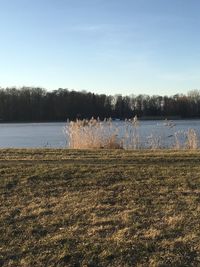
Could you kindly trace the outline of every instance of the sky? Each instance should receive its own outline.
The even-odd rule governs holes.
[[[15,86],[39,86],[51,90],[62,88],[91,91],[97,93],[129,95],[133,94],[166,95],[173,95],[177,93],[185,93],[193,89],[200,89],[200,36],[199,32],[200,26],[200,0],[195,0],[0,0],[0,87]]]

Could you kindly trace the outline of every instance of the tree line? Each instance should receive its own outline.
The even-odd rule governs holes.
[[[182,94],[178,94],[171,96],[163,96],[155,95],[151,96],[147,95],[134,95],[128,96],[116,95],[114,96],[102,94],[96,94],[84,91],[79,92],[72,90],[64,89],[60,88],[52,91],[48,91],[42,88],[28,87],[23,87],[19,89],[15,88],[0,88],[0,122],[18,122],[65,121],[68,119],[73,120],[77,118],[81,119],[94,117],[105,118],[117,118],[122,119],[134,117],[136,115],[141,118],[167,118],[171,117],[182,118],[200,118],[200,90],[192,90],[186,95]]]

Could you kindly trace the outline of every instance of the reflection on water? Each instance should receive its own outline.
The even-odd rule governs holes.
[[[27,147],[49,147],[62,148],[67,147],[67,142],[64,130],[66,123],[12,123],[8,124],[2,123],[0,126],[0,147],[8,148],[11,147],[22,148]],[[173,128],[169,124],[164,121],[141,121],[137,129],[140,137],[140,142],[148,146],[148,142],[152,141],[152,137],[156,139],[161,137],[166,142],[166,146],[170,145],[170,143],[174,142],[174,133],[180,131],[186,131],[191,128],[196,130],[198,135],[200,132],[200,120],[180,120],[174,122]],[[124,122],[117,122],[120,128],[120,135],[123,135],[124,129]]]

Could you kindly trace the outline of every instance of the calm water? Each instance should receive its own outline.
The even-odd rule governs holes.
[[[15,148],[36,147],[57,147],[59,148],[66,147],[66,140],[64,132],[65,123],[11,123],[9,124],[0,124],[0,147],[11,147]]]
[[[4,124],[0,124],[0,147],[3,148],[26,148],[41,147],[39,148],[50,147],[63,148],[67,147],[67,142],[64,130],[66,123],[14,123],[6,124],[2,123]],[[179,121],[174,121],[175,125],[174,127],[170,128],[170,126],[164,125],[164,121],[140,121],[140,127],[139,125],[138,130],[140,137],[144,140],[148,140],[148,136],[160,136],[165,137],[168,143],[174,141],[170,137],[176,131],[186,131],[191,128],[195,129],[200,136],[200,120],[181,120]],[[116,122],[121,128],[123,133],[123,122]]]

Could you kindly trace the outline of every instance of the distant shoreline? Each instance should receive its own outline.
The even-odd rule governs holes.
[[[155,117],[151,116],[147,117],[145,116],[143,117],[138,117],[138,120],[143,121],[161,120],[172,120],[176,121],[181,120],[200,120],[200,117],[188,118],[182,118],[178,116],[172,116],[164,117],[159,116]],[[48,121],[1,121],[0,119],[0,124],[10,124],[14,123],[18,124],[22,123],[26,124],[37,123],[67,123],[67,120],[57,121],[52,120]],[[126,119],[122,119],[114,118],[111,120],[116,121],[123,121]]]

